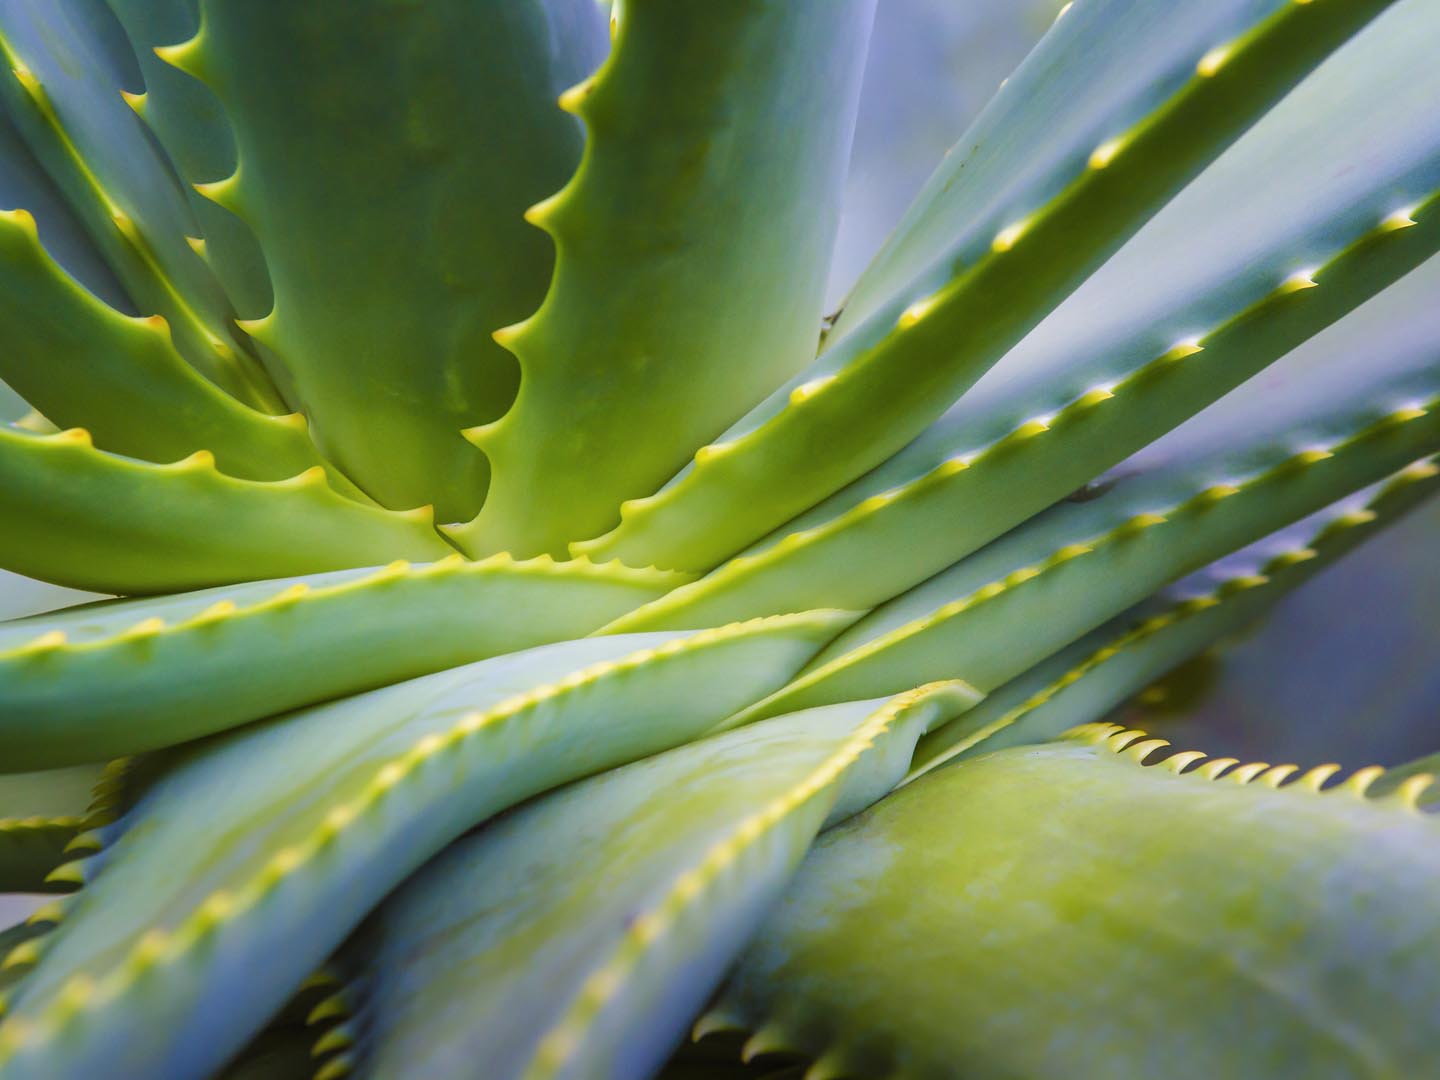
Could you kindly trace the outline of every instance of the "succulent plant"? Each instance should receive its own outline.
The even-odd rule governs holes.
[[[1420,502],[1440,484],[1440,7],[1431,0],[1080,0],[1067,9],[950,152],[836,313],[823,315],[826,282],[875,0],[334,0],[3,0],[0,45],[0,376],[34,411],[0,433],[0,567],[115,598],[0,624],[0,890],[54,895],[1,939],[0,1077],[322,1077],[1363,1077],[1429,1075],[1440,995],[1440,856],[1426,759],[1392,769],[1250,764],[1166,745],[1106,716]]]

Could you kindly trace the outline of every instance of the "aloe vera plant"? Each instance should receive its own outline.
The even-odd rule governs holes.
[[[1250,763],[1183,750],[1107,720],[1113,709],[1264,612],[1440,487],[1440,6],[1425,0],[1076,0],[963,134],[835,313],[824,298],[876,0],[345,0],[5,0],[0,3],[0,376],[31,411],[0,432],[0,568],[113,598],[0,623],[0,891],[48,895],[30,918],[0,934],[0,1077],[805,1077],[1410,1077],[1430,1074],[1440,987],[1440,860],[1428,759],[1390,769]]]

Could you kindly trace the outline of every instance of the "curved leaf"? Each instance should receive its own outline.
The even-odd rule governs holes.
[[[1431,900],[1440,877],[1436,824],[1413,808],[1416,785],[1385,800],[1362,797],[1376,769],[1316,793],[1336,767],[1322,767],[1275,790],[1294,767],[1242,766],[1214,780],[1234,759],[1213,760],[1176,775],[1205,755],[1186,752],[1142,768],[1159,743],[1109,725],[1091,725],[1066,742],[1000,751],[938,770],[821,838],[779,910],[749,952],[707,1026],[731,1024],[756,1031],[748,1050],[793,1049],[820,1060],[810,1076],[871,1075],[1064,1078],[1267,1076],[1315,1079],[1426,1074],[1434,1060],[1427,1019],[1440,1007],[1440,914]]]
[[[47,251],[66,271],[103,302],[126,314],[133,313],[132,301],[89,239],[80,221],[70,209],[63,196],[32,153],[7,110],[0,108],[0,207],[12,210],[24,207],[37,221],[41,240]]]
[[[1186,578],[1082,638],[995,690],[978,708],[922,738],[915,755],[916,771],[927,771],[954,757],[1053,738],[1072,726],[1101,719],[1111,709],[1221,639],[1253,623],[1290,592],[1440,491],[1440,465],[1433,460],[1416,464],[1379,487],[1346,500],[1231,555]]]
[[[281,479],[320,463],[301,416],[276,417],[251,409],[199,375],[175,349],[168,322],[156,315],[141,320],[121,314],[73,281],[41,246],[34,217],[22,210],[0,215],[0,376],[57,427],[86,427],[104,449],[157,462],[176,461],[198,450],[209,450],[228,474],[245,479]]]
[[[1284,0],[1233,0],[1205,6],[1244,10],[1222,38],[1211,37],[1211,28],[1179,20],[1175,55],[1190,55],[1179,85],[1146,86],[1145,111],[1112,153],[1068,158],[1062,165],[1063,183],[956,261],[942,259],[925,278],[923,299],[901,298],[881,309],[711,444],[655,495],[629,503],[619,528],[573,550],[635,563],[704,571],[890,457],[930,424],[1183,186],[1331,51],[1391,0],[1298,4]],[[1110,4],[1086,5],[1111,30],[1149,22],[1111,15]],[[1170,15],[1192,5],[1171,1],[1155,8]],[[1030,78],[1017,78],[1013,94],[1028,93]],[[1055,41],[1065,41],[1067,20],[1062,19]]]
[[[382,896],[446,843],[499,810],[559,784],[687,741],[787,678],[851,615],[817,612],[677,637],[666,635],[596,638],[512,654],[301,712],[201,746],[155,783],[117,825],[122,835],[99,857],[100,873],[83,864],[70,877],[91,878],[36,969],[17,990],[12,1012],[0,1027],[0,1068],[9,1080],[90,1076],[98,1067],[136,1076],[202,1077],[232,1054]]]
[[[444,521],[471,517],[485,494],[488,470],[484,456],[460,436],[460,429],[492,419],[512,401],[516,383],[515,362],[490,339],[491,331],[534,310],[552,268],[551,245],[520,216],[525,208],[563,183],[581,152],[580,128],[554,106],[554,94],[584,71],[604,39],[602,16],[592,0],[446,0],[400,5],[383,0],[353,0],[339,19],[331,8],[280,0],[204,0],[198,36],[162,51],[165,58],[214,90],[234,131],[238,164],[232,176],[204,186],[205,193],[253,227],[271,273],[275,308],[243,328],[282,360],[321,446],[367,493],[396,510],[434,502]]]
[[[79,832],[92,804],[92,790],[103,774],[98,766],[0,776],[0,893],[68,891],[70,885],[45,881],[48,874],[66,861],[65,848]],[[0,965],[8,949],[0,942]]]
[[[1342,49],[1266,116],[995,367],[938,422],[898,455],[696,583],[636,615],[627,630],[693,625],[814,605],[816,596],[856,609],[881,603],[968,554],[1086,483],[1196,413],[1315,335],[1428,258],[1394,299],[1355,313],[1354,331],[1314,346],[1328,351],[1345,339],[1361,352],[1412,352],[1435,334],[1434,306],[1425,299],[1440,285],[1440,158],[1440,78],[1427,46],[1440,32],[1440,8],[1423,0],[1402,0]]]
[[[430,509],[401,513],[360,504],[338,495],[327,485],[325,470],[318,465],[286,480],[263,482],[238,480],[216,471],[212,455],[204,450],[171,465],[154,465],[96,451],[82,428],[51,435],[36,435],[0,427],[0,514],[7,526],[0,534],[0,565],[33,577],[105,593],[153,593],[357,566],[372,566],[399,557],[427,560],[453,553],[433,530]]]
[[[194,184],[218,181],[233,173],[236,163],[234,138],[219,102],[205,85],[161,59],[156,50],[189,40],[199,28],[199,0],[107,0],[129,39],[144,80],[144,93],[123,96],[151,129],[188,187],[186,195],[200,230],[191,242],[225,287],[237,314],[251,319],[266,314],[273,304],[269,275],[256,238],[245,223],[194,188]]]
[[[0,50],[14,77],[0,80],[0,100],[94,242],[143,314],[161,314],[173,328],[180,351],[197,369],[248,404],[277,412],[286,411],[272,383],[231,322],[232,310],[217,279],[184,238],[198,230],[174,171],[119,94],[137,73],[123,33],[106,6],[96,0],[15,0],[0,9]]]
[[[551,794],[451,848],[388,901],[354,943],[360,982],[367,986],[350,1053],[368,1075],[470,1076],[481,1057],[490,1077],[646,1076],[668,1051],[782,888],[823,823],[856,812],[895,785],[919,733],[976,700],[964,685],[943,685],[908,694],[888,702],[857,702],[784,717],[668,752]]]
[[[588,563],[514,562],[503,556],[469,564],[456,555],[438,563],[367,569],[225,587],[153,599],[108,602],[0,624],[0,772],[131,754],[192,739],[275,713],[497,655],[583,635],[672,585],[671,575]]]
[[[1395,341],[1360,365],[1348,347],[1298,349],[1258,381],[1234,392],[1122,464],[1079,501],[1069,499],[880,608],[832,643],[795,684],[755,710],[760,715],[889,692],[939,677],[960,677],[988,693],[1169,582],[1373,483],[1440,448],[1440,362],[1424,333]]]
[[[529,213],[556,240],[556,276],[538,313],[501,336],[521,360],[522,384],[513,409],[493,425],[469,434],[494,462],[493,489],[478,520],[452,532],[470,552],[562,553],[569,542],[614,526],[622,501],[646,495],[684,464],[696,447],[714,436],[812,358],[875,0],[622,0],[614,52],[599,73],[561,99],[588,125],[586,156],[570,185]],[[532,498],[541,483],[553,494],[544,501]]]

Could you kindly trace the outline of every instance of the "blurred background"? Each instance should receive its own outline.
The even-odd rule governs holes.
[[[1264,621],[1207,653],[1118,711],[1116,718],[1216,755],[1308,766],[1332,760],[1354,767],[1370,763],[1393,764],[1440,749],[1440,666],[1435,660],[1440,639],[1440,505],[1430,505],[1383,533],[1280,603]],[[935,165],[1055,17],[1062,3],[1052,0],[880,0],[830,290],[834,306],[884,239]],[[89,596],[0,572],[0,618],[11,618],[83,601]],[[19,419],[28,408],[0,383],[0,423]],[[0,896],[0,927],[24,911],[24,901]]]

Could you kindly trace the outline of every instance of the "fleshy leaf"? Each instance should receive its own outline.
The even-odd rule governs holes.
[[[852,615],[814,612],[682,636],[652,635],[587,639],[508,655],[301,712],[201,745],[155,782],[117,825],[123,833],[107,850],[38,966],[18,989],[10,1015],[0,1027],[0,1068],[9,1079],[87,1075],[97,1069],[147,1076],[203,1076],[233,1053],[387,892],[457,835],[516,802],[574,779],[690,741],[729,713],[783,682]]]
[[[1139,83],[1144,112],[1123,133],[1123,148],[1099,160],[1089,151],[1055,162],[1045,199],[1010,208],[1020,215],[935,265],[923,278],[920,297],[903,296],[876,312],[714,442],[655,495],[631,503],[618,529],[574,549],[595,557],[695,570],[706,570],[890,457],[929,425],[1177,192],[1330,52],[1390,3],[1386,0],[1298,4],[1288,0],[1229,0],[1196,9],[1221,11],[1223,33],[1202,18],[1181,18],[1185,0],[1154,5],[1149,19],[1136,17],[1128,0],[1087,4],[1075,22],[1062,18],[1049,46],[1085,79],[1093,62],[1129,73],[1129,49],[1148,53],[1157,35],[1168,40],[1163,52],[1181,65],[1176,78]],[[1037,86],[1051,76],[1044,64],[1019,73],[1006,87],[1013,97],[1049,102]],[[1116,50],[1087,50],[1083,44],[1100,25],[1116,37]],[[1147,71],[1150,61],[1136,59],[1135,71]],[[1072,42],[1069,26],[1087,28]]]
[[[1298,350],[1272,371],[1273,385],[1258,382],[1229,395],[1103,477],[1088,499],[1064,502],[877,610],[827,647],[799,681],[756,710],[762,715],[891,692],[937,677],[964,678],[986,694],[1178,577],[1290,524],[1440,449],[1440,369],[1424,342],[1397,341],[1390,353],[1369,355],[1363,366],[1349,349]]]
[[[749,1047],[795,1050],[818,1062],[812,1075],[1073,1078],[1265,1076],[1312,1079],[1428,1073],[1434,1053],[1423,1018],[1440,1009],[1440,914],[1432,900],[1440,875],[1436,822],[1415,810],[1413,788],[1381,800],[1362,795],[1379,770],[1364,770],[1320,793],[1334,766],[1283,783],[1294,767],[1241,766],[1213,779],[1235,761],[1191,752],[1152,758],[1160,741],[1110,725],[1090,725],[1065,742],[999,751],[935,771],[822,838],[716,1006],[715,1017],[757,1033]]]
[[[47,875],[67,860],[66,847],[81,830],[92,805],[92,789],[100,777],[100,769],[94,765],[76,768],[0,776],[0,893],[68,891],[69,886],[46,882]],[[7,951],[0,943],[0,967]]]
[[[243,327],[284,362],[320,445],[367,493],[396,510],[433,502],[444,521],[474,515],[486,490],[488,463],[459,431],[498,416],[514,397],[515,361],[489,338],[492,331],[529,313],[541,299],[553,260],[549,242],[521,219],[525,208],[563,183],[579,156],[582,134],[573,119],[555,108],[554,94],[586,71],[604,42],[603,17],[592,0],[433,0],[422,4],[353,0],[339,19],[331,8],[282,0],[204,0],[198,36],[162,51],[165,58],[215,91],[234,130],[238,163],[232,176],[204,186],[205,193],[253,227],[270,270],[275,308]]]
[[[976,697],[961,684],[941,684],[885,702],[850,703],[781,718],[668,752],[551,794],[448,850],[387,902],[352,944],[363,994],[353,1050],[363,1074],[463,1077],[482,1056],[491,1078],[648,1075],[670,1049],[790,876],[823,823],[858,811],[894,787],[920,732],[971,705]]]
[[[7,110],[0,108],[0,207],[8,209],[25,208],[37,222],[41,240],[49,254],[70,274],[93,294],[118,311],[133,314],[132,301],[89,239],[80,221],[70,209],[62,194],[35,158]]]
[[[1103,718],[1110,710],[1226,636],[1236,633],[1267,613],[1278,600],[1440,491],[1440,466],[1432,460],[1420,462],[1375,488],[1316,514],[1179,581],[996,689],[978,708],[924,737],[916,751],[916,771],[926,771],[953,757],[1054,738],[1068,728]]]
[[[456,555],[437,563],[366,569],[224,587],[153,599],[114,601],[0,624],[0,771],[35,768],[130,754],[193,739],[268,715],[508,652],[583,636],[673,584],[671,574],[584,563],[514,562],[503,556],[469,564]]]
[[[11,74],[0,82],[0,97],[35,156],[39,159],[142,314],[160,314],[174,330],[178,349],[199,371],[248,404],[278,413],[286,410],[271,381],[231,321],[232,311],[218,280],[184,238],[199,231],[174,171],[119,93],[134,76],[134,58],[112,13],[98,0],[16,0],[0,9],[0,49]]]
[[[1406,0],[1381,16],[1266,116],[914,443],[895,457],[693,585],[638,613],[626,629],[695,625],[815,605],[815,597],[856,609],[882,603],[968,554],[1099,475],[1336,322],[1440,249],[1440,77],[1426,44],[1440,33],[1440,6]],[[1440,259],[1430,259],[1394,299],[1354,313],[1356,353],[1413,349],[1435,331],[1434,305],[1424,299],[1440,286]]]
[[[555,279],[537,314],[499,336],[521,359],[521,387],[513,409],[494,424],[470,434],[495,465],[491,493],[479,519],[453,533],[470,552],[563,553],[567,544],[614,526],[623,501],[647,495],[684,464],[690,455],[807,362],[813,354],[875,0],[621,0],[614,50],[604,68],[561,100],[587,124],[586,156],[571,183],[528,215],[554,237],[558,253]],[[533,498],[541,484],[550,494],[544,501]]]
[[[156,465],[98,452],[82,428],[51,435],[31,434],[12,428],[0,428],[0,539],[0,566],[37,578],[104,593],[153,593],[382,563],[398,557],[425,561],[453,553],[433,530],[429,508],[400,514],[340,497],[327,485],[325,470],[318,465],[284,481],[260,482],[234,479],[216,471],[213,456],[204,450],[174,464]]]
[[[198,450],[210,451],[227,474],[246,479],[282,479],[321,463],[300,416],[276,417],[251,409],[198,374],[175,349],[168,323],[160,316],[132,319],[99,300],[69,276],[42,247],[34,219],[25,209],[0,214],[0,367],[0,376],[48,419],[63,428],[85,427],[103,449],[156,462],[176,461]]]
[[[123,96],[154,133],[187,186],[187,197],[200,230],[192,242],[223,284],[237,314],[250,319],[263,316],[274,303],[267,270],[255,236],[239,218],[196,190],[194,185],[215,182],[232,174],[236,164],[234,138],[219,102],[204,84],[163,60],[155,50],[181,44],[194,36],[199,26],[199,0],[108,0],[109,6],[127,34],[144,80],[144,93]]]

